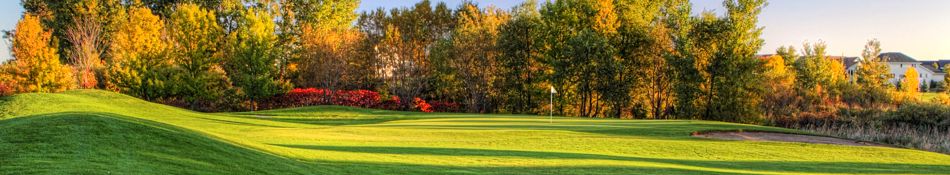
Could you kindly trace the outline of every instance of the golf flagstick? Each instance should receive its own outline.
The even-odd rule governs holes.
[[[553,123],[553,94],[558,93],[552,85],[550,88],[550,106],[549,119],[549,123]]]

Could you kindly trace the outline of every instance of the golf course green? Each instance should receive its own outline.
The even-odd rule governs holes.
[[[552,124],[547,116],[402,112],[333,106],[322,106],[239,113],[202,113],[149,102],[121,94],[98,90],[75,90],[62,93],[29,93],[0,98],[0,174],[950,174],[950,155],[909,149],[781,142],[715,140],[691,137],[692,132],[718,130],[759,130],[785,132],[800,132],[787,129],[721,122],[681,120],[628,120],[555,117]]]

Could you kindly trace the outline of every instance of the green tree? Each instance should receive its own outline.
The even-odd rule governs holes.
[[[60,92],[75,86],[74,78],[72,76],[72,71],[68,66],[61,64],[56,47],[51,46],[52,34],[49,30],[44,29],[39,18],[31,14],[25,14],[17,24],[14,31],[12,43],[12,52],[14,59],[6,64],[13,65],[5,70],[11,80],[10,86],[14,86],[17,92],[25,93],[28,92]]]
[[[300,24],[308,24],[323,27],[337,29],[346,29],[351,27],[353,22],[357,17],[355,11],[359,4],[359,0],[282,0],[281,3],[282,8],[287,10],[282,16],[286,17],[293,16],[289,22],[294,22]]]
[[[538,39],[541,38],[540,33],[540,15],[537,9],[537,3],[532,0],[528,0],[512,10],[513,14],[512,19],[508,22],[500,26],[497,46],[500,53],[498,59],[500,79],[499,85],[500,92],[504,98],[502,106],[503,111],[514,113],[538,113],[543,112],[541,103],[546,92],[546,86],[540,84],[543,66],[539,61],[541,54]]]
[[[198,6],[204,9],[218,9],[223,2],[220,0],[135,0],[133,1],[129,1],[130,5],[139,6],[145,7],[152,10],[154,14],[166,18],[171,16],[177,11],[180,4],[189,4]]]
[[[761,87],[757,83],[761,81],[757,74],[759,67],[758,61],[754,56],[764,42],[760,37],[763,28],[757,26],[757,16],[766,4],[765,0],[728,0],[723,3],[727,10],[725,19],[727,28],[726,39],[723,43],[723,49],[711,61],[709,69],[711,94],[707,94],[710,104],[706,109],[704,118],[718,120],[744,122],[755,122],[760,112],[757,107],[760,100]]]
[[[784,59],[784,63],[788,65],[786,66],[792,67],[794,63],[798,60],[800,56],[798,55],[796,50],[794,46],[781,46],[776,50],[776,54],[780,56]]]
[[[107,60],[106,83],[107,88],[149,100],[159,97],[168,95],[165,80],[169,77],[167,69],[173,61],[165,57],[169,44],[163,38],[164,22],[147,8],[141,7],[132,7],[120,13],[115,20],[118,25],[110,43],[109,50],[111,58]]]
[[[862,58],[859,63],[860,65],[857,69],[854,77],[856,84],[864,88],[881,89],[890,87],[889,79],[893,78],[893,75],[889,73],[889,69],[884,61],[880,56],[881,49],[879,40],[874,39],[868,41],[862,53]]]
[[[837,62],[827,58],[825,51],[827,47],[822,41],[814,44],[804,44],[803,54],[803,58],[798,60],[795,66],[797,74],[797,78],[798,88],[804,91],[815,93],[818,93],[812,95],[819,95],[823,96],[835,94],[837,89],[845,80],[843,70],[837,67],[843,67],[840,62]]]
[[[544,76],[549,84],[560,90],[555,100],[557,111],[563,115],[573,115],[591,117],[605,117],[612,110],[604,108],[609,106],[608,101],[603,98],[603,89],[607,89],[603,80],[613,79],[619,73],[616,66],[608,67],[598,67],[598,65],[614,65],[616,50],[611,41],[617,33],[618,22],[613,1],[586,1],[572,0],[570,1],[558,1],[545,3],[541,8],[542,38],[542,45],[544,56],[541,62],[549,67]]]
[[[716,54],[722,50],[724,37],[717,34],[726,32],[725,22],[717,17],[712,12],[704,12],[701,17],[695,19],[686,26],[679,24],[681,28],[689,28],[688,33],[679,35],[681,36],[677,40],[677,49],[679,53],[675,59],[673,59],[676,66],[676,83],[674,86],[676,93],[676,107],[678,118],[697,119],[705,118],[707,109],[710,105],[710,99],[712,92],[711,62]]]
[[[260,9],[254,8],[249,8],[242,12],[242,16],[238,21],[238,27],[228,38],[230,46],[228,56],[231,58],[225,61],[225,68],[232,83],[251,103],[250,109],[256,109],[257,101],[279,94],[287,92],[291,86],[287,81],[280,80],[277,73],[276,63],[277,59],[275,53],[277,37],[275,31],[275,25],[271,16]]]
[[[668,118],[669,110],[672,105],[674,73],[669,60],[674,53],[672,37],[675,31],[670,28],[674,12],[679,10],[679,2],[669,1],[618,1],[616,5],[619,25],[618,30],[618,35],[613,37],[612,42],[617,48],[617,58],[612,65],[616,71],[611,79],[604,80],[603,89],[605,100],[611,103],[611,115],[626,117],[624,113],[629,113],[631,117],[662,118]],[[631,105],[630,112],[624,111]]]
[[[893,74],[889,73],[889,69],[884,61],[880,56],[881,49],[879,41],[875,39],[868,41],[862,53],[862,57],[856,70],[853,79],[860,90],[859,103],[866,105],[882,103],[889,101],[890,99],[889,95],[892,88],[889,80],[893,78]]]
[[[765,4],[764,0],[728,0],[723,3],[727,10],[726,16],[722,18],[715,17],[713,13],[706,13],[694,23],[690,30],[686,49],[677,49],[687,53],[675,59],[680,66],[678,78],[677,95],[679,114],[685,118],[694,118],[698,117],[703,119],[746,122],[756,122],[759,114],[758,107],[760,100],[761,87],[757,84],[761,79],[758,60],[755,58],[755,54],[761,46],[763,41],[760,37],[762,28],[756,26],[757,16]]]
[[[219,44],[223,37],[223,29],[219,26],[214,12],[191,3],[178,4],[174,12],[170,13],[166,32],[170,39],[171,48],[170,56],[174,58],[174,66],[179,72],[175,77],[176,94],[180,96],[194,108],[198,105],[199,101],[210,102],[225,96],[229,85],[227,78],[220,64],[222,55]]]
[[[943,82],[942,83],[943,87],[943,91],[946,93],[950,93],[950,76],[944,76]],[[949,70],[947,69],[943,69],[944,71]]]

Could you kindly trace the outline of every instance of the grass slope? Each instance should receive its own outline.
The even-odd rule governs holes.
[[[12,174],[96,174],[109,173],[132,174],[265,174],[270,172],[303,169],[306,164],[225,143],[168,125],[102,113],[54,113],[7,120],[0,122],[0,158],[0,172]]]
[[[945,174],[950,173],[950,155],[904,149],[773,142],[725,141],[691,138],[689,132],[708,130],[750,129],[794,132],[786,129],[706,121],[657,120],[624,120],[557,118],[551,124],[546,117],[516,115],[428,114],[325,106],[242,113],[200,113],[147,102],[116,93],[92,90],[51,94],[24,94],[3,98],[0,102],[0,173],[139,174]]]

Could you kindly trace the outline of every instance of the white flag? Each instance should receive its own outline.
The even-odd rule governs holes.
[[[551,86],[550,89],[550,91],[552,94],[557,93],[557,92],[553,86]]]

